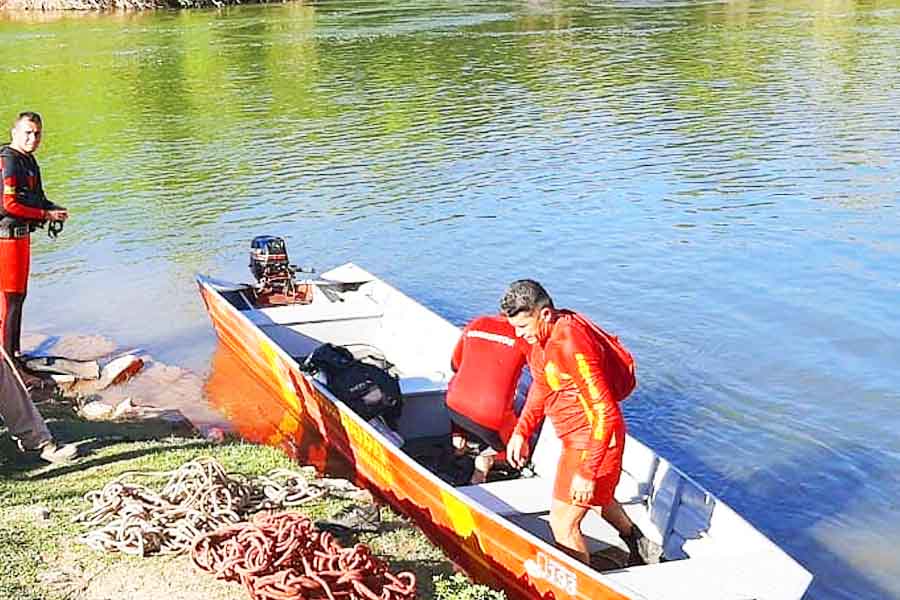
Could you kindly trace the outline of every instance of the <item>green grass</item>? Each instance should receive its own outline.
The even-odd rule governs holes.
[[[79,585],[87,586],[99,573],[119,569],[125,578],[149,578],[178,579],[200,579],[213,576],[201,575],[186,560],[167,557],[138,558],[119,554],[100,554],[75,541],[87,528],[71,519],[89,506],[82,496],[127,471],[170,471],[193,459],[208,456],[220,462],[227,471],[250,475],[263,474],[277,468],[297,468],[279,450],[232,440],[220,445],[191,437],[188,431],[173,436],[172,424],[160,422],[94,422],[81,420],[62,404],[46,404],[40,406],[57,438],[77,441],[87,455],[68,465],[47,465],[36,458],[20,455],[4,429],[0,428],[0,570],[0,597],[21,600],[66,600],[79,596]],[[376,534],[362,534],[354,540],[365,543],[389,563],[391,571],[412,570],[417,576],[420,598],[471,600],[503,600],[504,594],[476,585],[461,575],[454,575],[452,563],[410,523],[387,508],[382,508],[382,530]],[[348,500],[326,497],[298,509],[312,519],[327,518],[349,504]],[[221,588],[203,591],[197,597],[235,600],[248,597],[239,585],[221,584]]]

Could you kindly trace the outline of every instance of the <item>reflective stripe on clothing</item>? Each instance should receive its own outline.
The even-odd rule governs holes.
[[[465,327],[452,355],[451,364],[455,374],[449,385],[446,400],[448,408],[465,417],[481,427],[500,433],[507,438],[515,422],[514,401],[518,381],[526,360],[528,346],[525,341],[515,336],[515,331],[504,316],[483,316],[475,319]]]
[[[3,190],[0,205],[3,214],[13,219],[24,219],[34,221],[42,221],[47,219],[46,210],[53,205],[47,200],[42,187],[40,170],[34,156],[19,152],[5,145],[0,151],[0,178],[2,178]]]
[[[579,474],[586,479],[595,479],[599,474],[613,435],[624,434],[625,424],[619,405],[614,399],[609,383],[604,344],[600,344],[586,319],[570,311],[560,310],[545,344],[534,343],[528,362],[534,380],[515,430],[528,440],[546,414],[552,422],[555,430],[566,446],[588,450],[587,455],[579,467]]]

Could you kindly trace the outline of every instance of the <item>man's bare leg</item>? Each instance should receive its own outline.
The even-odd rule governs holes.
[[[663,555],[662,547],[647,538],[640,529],[632,522],[619,503],[614,500],[612,503],[601,508],[596,508],[603,518],[608,522],[618,531],[620,536],[629,548],[630,556],[629,566],[636,566],[644,564],[654,564],[660,562]]]
[[[551,505],[550,516],[550,523],[556,544],[569,554],[588,565],[590,558],[584,537],[581,532],[581,523],[589,508],[565,503],[554,498]]]
[[[474,469],[470,484],[479,484],[484,483],[487,479],[488,473],[495,463],[498,452],[489,446],[477,456],[474,461]]]
[[[621,537],[627,537],[631,535],[633,530],[633,523],[617,501],[613,500],[612,503],[602,507],[593,507],[600,515],[605,520],[613,526],[617,530]]]

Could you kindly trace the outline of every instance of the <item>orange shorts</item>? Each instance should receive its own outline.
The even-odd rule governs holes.
[[[26,293],[30,267],[30,240],[28,236],[21,238],[0,238],[0,292],[19,293]]]
[[[614,492],[620,478],[624,443],[619,443],[608,449],[601,464],[600,473],[595,479],[594,493],[591,499],[585,504],[573,502],[571,492],[572,479],[587,456],[587,450],[563,447],[561,453],[554,485],[553,495],[554,499],[569,504],[584,506],[606,506],[613,502]]]

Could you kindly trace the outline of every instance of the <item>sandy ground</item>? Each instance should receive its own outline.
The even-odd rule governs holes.
[[[101,559],[91,563],[70,550],[63,550],[41,576],[43,583],[62,598],[84,600],[120,600],[124,598],[135,600],[158,600],[162,598],[185,600],[245,600],[249,597],[243,587],[233,583],[217,580],[213,577],[200,572],[194,567],[189,556],[183,556],[146,559],[119,556],[110,564]]]

